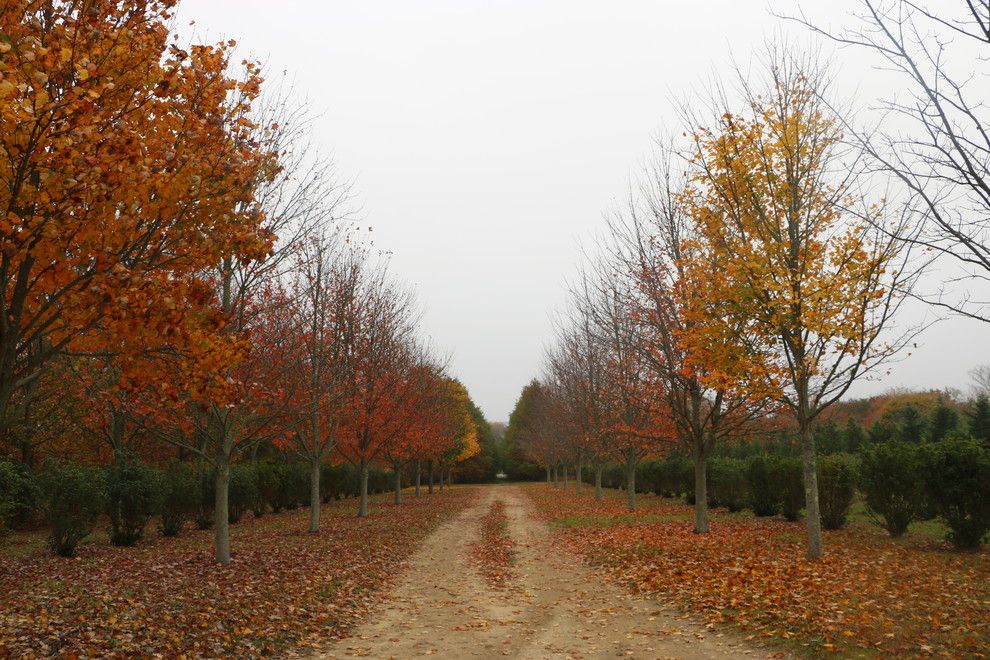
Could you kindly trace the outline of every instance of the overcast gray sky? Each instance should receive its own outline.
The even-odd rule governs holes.
[[[544,344],[551,338],[551,313],[566,303],[566,281],[581,263],[581,244],[589,245],[602,227],[602,213],[622,194],[650,151],[652,135],[664,128],[678,130],[673,101],[697,90],[733,60],[747,63],[767,38],[779,33],[810,43],[806,31],[776,19],[770,10],[792,11],[797,3],[744,0],[582,2],[578,0],[385,0],[183,0],[178,26],[202,39],[236,38],[242,53],[264,59],[272,72],[287,71],[298,97],[308,100],[316,116],[314,141],[334,156],[342,175],[354,178],[363,214],[379,248],[392,251],[396,275],[415,286],[426,309],[424,324],[438,347],[452,354],[451,368],[491,420],[506,420],[522,386],[539,372]],[[967,387],[970,367],[990,360],[985,325],[952,318],[923,334],[918,350],[892,367],[886,379],[858,385],[855,394],[867,394],[895,387]],[[866,105],[891,88],[863,57],[840,53],[837,60],[844,90]],[[854,0],[810,1],[802,4],[824,23],[844,25]],[[925,312],[915,307],[902,321],[915,323]]]

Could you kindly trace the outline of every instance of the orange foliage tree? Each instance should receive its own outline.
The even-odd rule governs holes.
[[[185,389],[204,392],[217,385],[208,366],[227,342],[206,339],[223,320],[204,312],[211,291],[201,275],[224,259],[246,260],[264,256],[270,244],[252,197],[252,185],[267,162],[245,117],[261,83],[253,64],[240,81],[227,74],[232,43],[184,50],[168,44],[172,0],[126,3],[107,0],[13,0],[0,6],[0,214],[0,270],[4,285],[0,314],[0,428],[9,428],[31,401],[25,393],[55,357],[68,351],[111,352],[119,356],[124,380],[144,381],[150,372],[138,358],[165,347],[183,345],[198,362],[184,373]]]
[[[840,122],[822,96],[827,91],[823,72],[794,54],[771,53],[766,89],[755,90],[742,80],[747,110],[740,114],[721,108],[716,129],[695,130],[691,177],[683,197],[695,233],[685,245],[684,274],[696,293],[683,299],[686,323],[681,335],[692,365],[708,386],[718,389],[744,386],[755,396],[771,396],[794,415],[802,445],[808,533],[808,557],[823,556],[812,421],[846,392],[853,382],[877,367],[903,345],[904,338],[887,340],[881,336],[900,304],[899,294],[908,282],[896,237],[900,228],[888,226],[882,207],[858,199],[856,170],[845,163]]]

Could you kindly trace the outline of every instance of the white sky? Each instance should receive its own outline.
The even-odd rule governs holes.
[[[342,174],[354,178],[363,213],[379,248],[394,252],[393,267],[399,278],[414,285],[426,310],[424,322],[437,347],[452,354],[451,372],[462,380],[490,420],[506,420],[520,390],[540,369],[544,344],[551,339],[551,313],[566,303],[566,282],[581,262],[581,244],[590,245],[603,225],[602,214],[624,191],[650,151],[651,137],[660,129],[678,130],[673,103],[700,88],[734,58],[746,64],[767,38],[782,33],[810,42],[806,30],[776,19],[770,10],[793,11],[798,3],[779,0],[672,0],[593,2],[574,0],[282,0],[183,0],[177,25],[201,40],[238,39],[241,53],[265,60],[273,73],[287,71],[301,100],[307,99],[316,115],[314,142],[333,155]],[[894,387],[967,387],[970,367],[990,361],[985,325],[954,318],[940,323],[921,337],[918,350],[893,366],[885,380],[859,384],[854,393],[868,394]],[[891,89],[862,54],[839,53],[840,84],[864,107]],[[807,1],[802,5],[827,24],[846,25],[853,0]],[[905,322],[916,322],[923,311],[912,310]]]

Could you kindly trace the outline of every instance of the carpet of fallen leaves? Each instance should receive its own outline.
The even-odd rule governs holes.
[[[826,558],[812,563],[804,558],[804,523],[716,512],[709,535],[693,534],[693,508],[674,500],[643,496],[638,512],[629,515],[622,499],[613,492],[599,504],[589,495],[576,496],[545,485],[531,485],[526,491],[543,517],[554,522],[567,545],[592,564],[602,567],[610,578],[632,590],[675,602],[715,623],[731,622],[757,638],[786,640],[785,645],[807,652],[848,656],[901,655],[990,656],[990,552],[966,553],[953,552],[947,544],[926,539],[890,540],[883,531],[866,524],[855,524],[844,530],[825,533]]]
[[[355,500],[324,504],[320,534],[307,534],[308,509],[244,519],[232,528],[232,563],[224,568],[212,562],[212,531],[186,531],[178,538],[161,538],[155,532],[134,548],[114,548],[107,544],[85,543],[76,559],[55,558],[40,548],[22,557],[2,557],[0,569],[0,657],[77,656],[249,657],[297,652],[325,644],[328,639],[340,636],[383,598],[383,591],[421,541],[442,522],[469,505],[477,491],[460,487],[441,494],[407,497],[396,507],[384,496],[374,498],[370,517],[357,519]]]
[[[504,500],[494,500],[481,522],[481,535],[472,548],[472,555],[491,588],[500,589],[506,588],[514,575],[512,567],[515,555],[515,544],[508,531],[508,519],[506,514]]]

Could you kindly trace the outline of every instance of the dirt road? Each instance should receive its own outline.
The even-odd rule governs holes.
[[[765,657],[767,651],[722,632],[716,632],[678,617],[674,610],[654,601],[631,596],[605,581],[565,550],[555,546],[550,528],[531,515],[529,499],[514,485],[487,486],[477,503],[430,536],[415,555],[384,607],[350,636],[325,649],[324,658],[368,657],[395,658],[434,656],[445,658],[720,658]],[[479,537],[481,519],[496,498],[505,501],[509,533],[516,543],[515,578],[506,590],[492,591],[471,558],[471,546]]]

